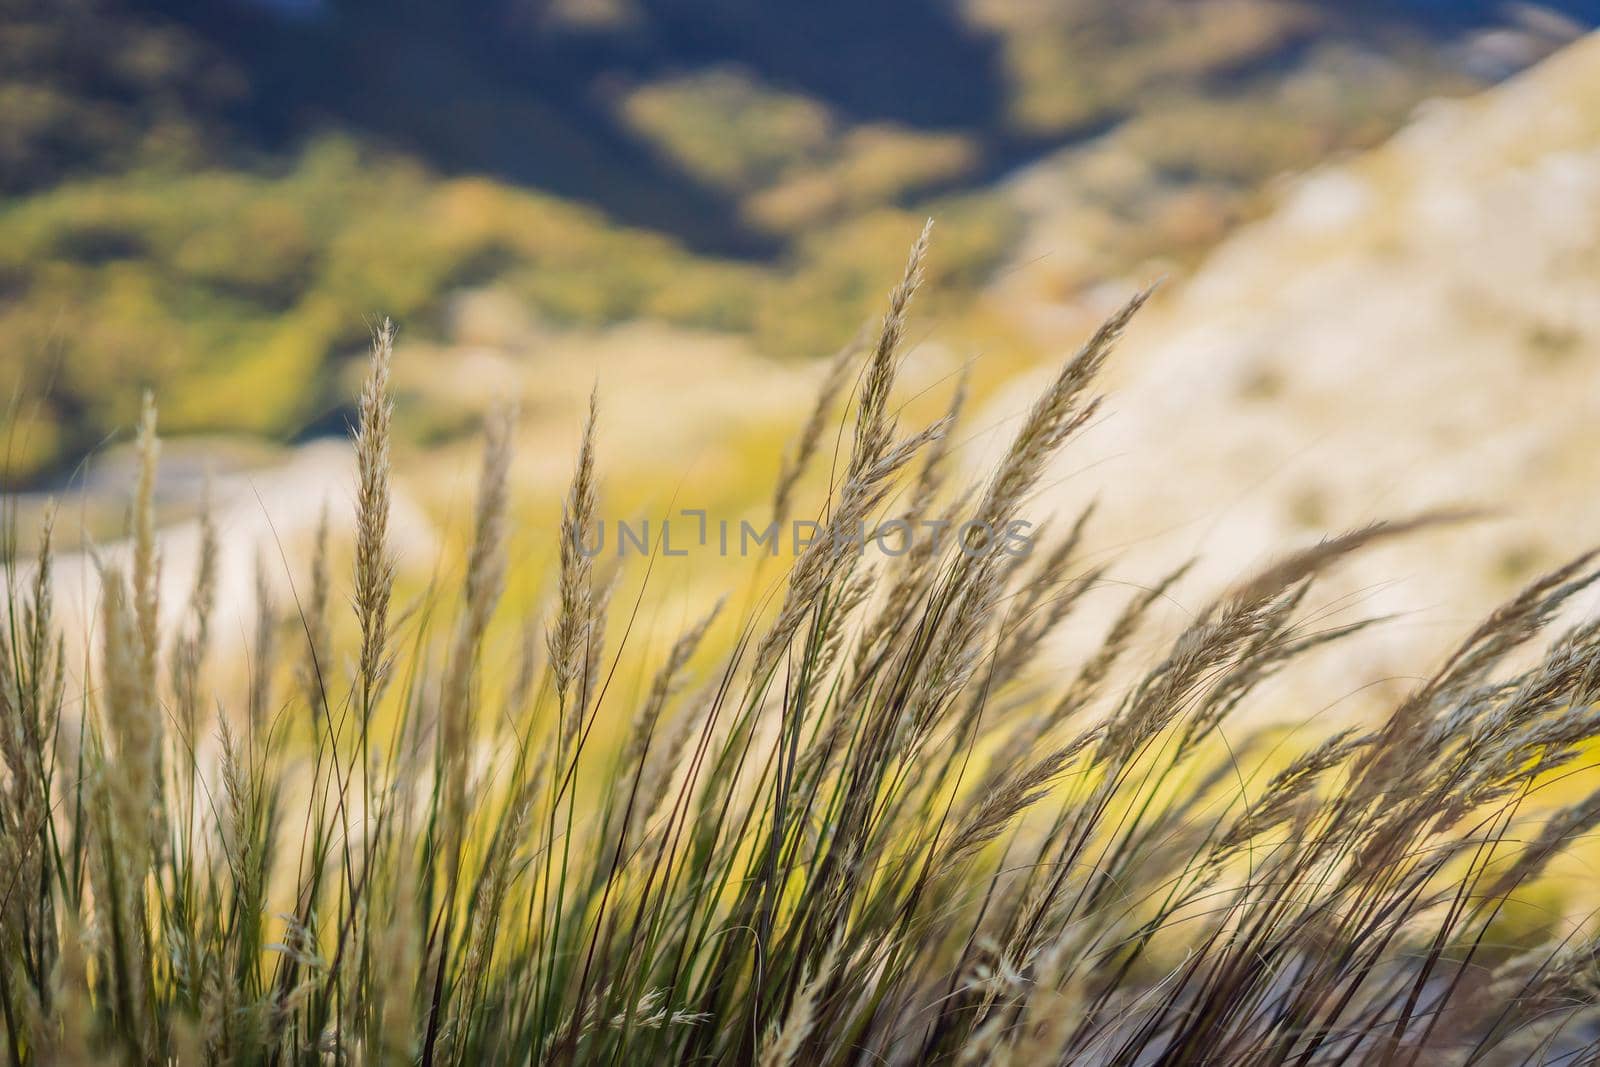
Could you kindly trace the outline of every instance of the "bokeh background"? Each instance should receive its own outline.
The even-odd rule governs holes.
[[[1279,548],[1378,517],[1460,502],[1497,508],[1495,519],[1376,555],[1327,598],[1329,611],[1400,612],[1383,641],[1334,666],[1340,695],[1387,684],[1509,586],[1600,537],[1595,428],[1600,418],[1600,43],[1600,3],[1326,0],[8,0],[0,12],[0,384],[13,396],[4,473],[8,499],[26,528],[49,496],[67,501],[65,573],[90,574],[92,549],[120,536],[131,467],[126,445],[145,386],[162,404],[166,603],[182,604],[202,487],[210,478],[224,533],[224,605],[249,616],[257,554],[305,544],[324,506],[349,507],[348,406],[375,321],[399,323],[400,548],[412,572],[442,567],[465,529],[477,426],[495,403],[519,400],[519,554],[545,559],[585,396],[599,382],[608,516],[626,519],[684,505],[755,518],[827,358],[878,310],[924,217],[937,219],[929,284],[916,313],[904,389],[911,412],[938,412],[963,372],[974,394],[959,453],[977,469],[1039,382],[1106,312],[1142,284],[1165,283],[1112,369],[1113,402],[1038,500],[1039,516],[1102,501],[1093,545],[1129,583],[1196,553],[1195,589],[1217,584]],[[718,562],[694,559],[658,575],[667,604],[719,579]],[[513,597],[534,603],[537,565]]]

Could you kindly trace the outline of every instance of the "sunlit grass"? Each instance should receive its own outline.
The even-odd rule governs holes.
[[[1104,641],[1071,666],[1041,656],[1052,632],[1105,601],[1074,515],[1030,555],[925,540],[901,557],[858,552],[845,536],[740,565],[717,607],[645,600],[658,559],[636,559],[615,586],[611,559],[581,552],[605,520],[604,400],[584,426],[553,549],[515,552],[511,417],[490,419],[475,495],[451,509],[458,527],[430,582],[398,577],[391,533],[393,331],[384,324],[359,398],[353,551],[320,536],[310,560],[292,559],[293,597],[261,597],[241,701],[218,679],[213,529],[205,525],[193,593],[175,625],[161,626],[153,498],[159,448],[153,402],[143,406],[128,558],[107,552],[89,653],[67,654],[54,612],[49,527],[32,563],[7,539],[8,616],[0,674],[5,800],[0,1005],[12,1062],[749,1063],[1500,1063],[1592,1055],[1595,936],[1540,880],[1600,818],[1589,753],[1600,723],[1600,624],[1580,624],[1528,652],[1568,600],[1598,577],[1588,555],[1534,583],[1496,612],[1371,728],[1332,734],[1251,724],[1263,683],[1367,623],[1333,624],[1306,606],[1316,576],[1366,546],[1450,519],[1441,514],[1366,527],[1287,554],[1197,610],[1163,653],[1144,655],[1152,611],[1182,574],[1157,577],[1099,622]],[[845,354],[782,469],[798,488],[773,508],[848,532],[858,523],[943,516],[998,528],[1023,515],[1048,461],[1098,410],[1095,377],[1145,295],[1115,314],[1047,387],[988,476],[960,486],[948,453],[962,404],[909,431],[894,384],[927,240],[919,241],[879,331]]]

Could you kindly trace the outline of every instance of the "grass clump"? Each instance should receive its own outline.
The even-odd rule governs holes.
[[[1028,557],[956,538],[880,559],[861,554],[850,531],[888,519],[1005,525],[1020,516],[1050,457],[1098,411],[1095,375],[1145,298],[1131,300],[1065,364],[987,480],[957,487],[946,448],[961,403],[929,427],[901,430],[893,397],[898,351],[928,243],[923,234],[853,383],[841,357],[781,474],[774,509],[793,511],[801,469],[822,454],[833,401],[852,396],[817,536],[773,589],[753,575],[744,613],[716,609],[688,623],[632,698],[613,685],[638,605],[612,605],[609,566],[585,553],[600,519],[597,408],[591,405],[562,522],[555,602],[547,620],[513,620],[517,667],[502,685],[484,662],[506,654],[495,611],[506,581],[511,415],[491,422],[460,592],[398,597],[389,535],[392,329],[379,331],[358,410],[355,546],[345,625],[326,522],[296,595],[297,646],[273,638],[271,599],[263,596],[247,701],[232,707],[209,682],[217,532],[205,522],[193,596],[170,633],[162,631],[151,498],[158,448],[154,405],[144,407],[129,567],[105,564],[94,648],[71,663],[53,615],[49,524],[31,568],[7,544],[9,608],[0,658],[3,1054],[12,1062],[419,1063],[1461,1063],[1575,1062],[1595,1053],[1595,932],[1582,926],[1508,946],[1501,917],[1556,857],[1600,821],[1600,793],[1535,817],[1537,794],[1600,733],[1600,622],[1580,623],[1528,653],[1565,603],[1600,576],[1588,555],[1535,582],[1491,615],[1383,719],[1261,759],[1273,732],[1230,724],[1262,682],[1364,624],[1328,628],[1305,608],[1310,583],[1345,556],[1445,516],[1373,525],[1284,556],[1203,607],[1162,653],[1138,664],[1150,612],[1181,572],[1135,594],[1077,669],[1032,670],[1044,643],[1102,574],[1080,558],[1084,519]],[[611,724],[628,723],[621,746],[600,745]]]

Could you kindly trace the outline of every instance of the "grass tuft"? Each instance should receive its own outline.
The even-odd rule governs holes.
[[[1079,665],[1046,662],[1040,653],[1105,574],[1080,556],[1090,510],[1029,558],[969,535],[1016,521],[1050,460],[1098,410],[1095,377],[1148,295],[1135,296],[1062,368],[989,476],[959,486],[946,458],[965,388],[933,425],[902,432],[892,403],[898,355],[929,245],[923,230],[878,331],[838,356],[778,478],[772,513],[784,521],[858,359],[849,456],[770,609],[712,610],[688,622],[658,657],[606,640],[613,576],[587,553],[598,524],[597,403],[591,403],[560,528],[559,570],[547,625],[496,614],[509,571],[512,411],[489,421],[467,564],[456,594],[397,611],[390,528],[392,325],[379,328],[359,406],[350,613],[341,618],[326,517],[295,601],[301,623],[291,641],[263,580],[247,699],[233,703],[210,671],[218,531],[206,511],[192,596],[163,632],[152,503],[159,446],[153,400],[140,420],[130,568],[103,566],[97,639],[84,667],[68,662],[52,608],[51,522],[27,566],[6,537],[7,619],[0,631],[0,1054],[13,1063],[287,1063],[1248,1064],[1587,1063],[1600,1049],[1600,943],[1591,924],[1552,922],[1514,939],[1505,920],[1556,859],[1600,824],[1600,788],[1565,806],[1543,802],[1553,781],[1595,774],[1582,760],[1600,733],[1600,622],[1580,622],[1545,639],[1568,602],[1600,576],[1587,555],[1533,583],[1488,618],[1384,718],[1358,729],[1288,740],[1241,717],[1266,681],[1368,623],[1329,627],[1305,607],[1312,583],[1350,554],[1456,516],[1378,523],[1291,553],[1225,590],[1155,656],[1149,615],[1185,569],[1129,596]],[[889,557],[857,552],[858,529],[941,520],[964,534]],[[621,662],[640,663],[638,692],[607,685]],[[761,568],[753,566],[748,604],[762,604]]]

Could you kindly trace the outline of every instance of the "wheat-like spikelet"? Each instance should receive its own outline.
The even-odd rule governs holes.
[[[948,431],[948,423],[942,420],[923,430],[884,448],[881,455],[842,487],[837,508],[814,541],[807,545],[791,572],[784,601],[773,624],[758,645],[754,662],[756,676],[763,676],[770,670],[823,590],[838,576],[842,568],[858,556],[854,548],[863,523],[891,490],[893,476],[906,466],[922,449]]]
[[[1094,416],[1100,401],[1083,398],[1130,322],[1153,294],[1148,288],[1134,295],[1122,308],[1106,320],[1086,344],[1063,367],[1052,384],[1036,400],[989,483],[985,496],[976,508],[977,518],[993,529],[1003,528],[1027,493],[1034,487],[1045,465],[1067,439]]]
[[[857,644],[853,667],[855,674],[862,675],[871,658],[885,658],[911,607],[927,593],[936,560],[937,542],[932,536],[913,537],[910,547],[890,568],[891,583]],[[949,449],[967,397],[968,375],[964,367],[944,417],[945,431],[928,444],[909,505],[899,517],[913,531],[931,514],[938,495],[946,480]],[[962,512],[963,501],[957,500],[940,518],[945,528],[953,528]]]
[[[924,279],[924,265],[930,242],[933,223],[929,218],[913,245],[901,280],[891,293],[877,341],[864,368],[860,386],[852,449],[847,478],[859,479],[882,458],[894,434],[894,422],[887,409],[896,374],[899,351],[905,333],[910,302]]]
[[[232,844],[230,862],[233,869],[236,904],[241,927],[258,928],[262,916],[266,874],[258,836],[259,801],[247,759],[226,720],[222,717],[217,725],[221,751],[221,775],[227,807],[228,834]],[[235,948],[247,962],[256,947],[254,938],[242,935],[235,941]],[[248,964],[236,959],[235,968]]]
[[[388,390],[395,332],[393,325],[386,319],[375,335],[367,377],[361,391],[355,441],[358,472],[357,515],[354,578],[354,601],[361,633],[358,675],[366,716],[388,673],[388,619],[394,579],[394,559],[387,539],[390,508],[391,423],[393,407]]]
[[[1019,813],[1030,807],[1047,794],[1049,784],[1060,775],[1086,744],[1080,740],[1058,748],[1037,758],[1028,766],[1006,778],[979,796],[977,805],[967,814],[952,836],[944,857],[945,864],[953,864],[989,842],[1005,830]]]
[[[1221,862],[1243,845],[1288,821],[1297,807],[1328,771],[1341,765],[1354,753],[1370,745],[1374,736],[1349,728],[1335,734],[1293,760],[1288,767],[1274,775],[1262,792],[1260,799],[1222,834],[1211,851],[1211,862]]]
[[[212,480],[208,471],[203,485],[199,520],[199,538],[194,583],[191,590],[186,625],[180,631],[171,654],[172,685],[176,697],[185,743],[192,747],[197,739],[201,708],[199,688],[200,672],[210,645],[212,615],[215,609],[218,559],[218,536],[214,511]]]
[[[19,617],[13,616],[10,627],[0,627],[0,809],[0,884],[8,887],[0,899],[0,953],[30,960],[35,974],[45,973],[54,964],[58,944],[51,898],[33,891],[48,875],[54,833],[51,821],[52,740],[61,712],[62,658],[52,630],[52,554],[54,507],[45,513],[31,595]],[[8,1023],[30,1046],[45,1040],[44,1004],[36,986],[23,985],[19,1004],[9,1009]]]
[[[157,412],[153,394],[146,390],[143,396],[137,443],[139,462],[133,508],[133,557],[132,584],[139,643],[139,675],[146,699],[153,704],[156,700],[157,662],[159,651],[159,561],[155,530],[155,494],[160,445],[156,430]]]
[[[1125,654],[1149,612],[1190,569],[1191,563],[1185,563],[1172,571],[1148,589],[1131,599],[1113,624],[1099,648],[1080,669],[1071,686],[1055,705],[1050,714],[1052,720],[1059,721],[1073,715],[1095,697],[1121,657]]]
[[[142,681],[142,645],[135,614],[122,573],[115,565],[108,565],[102,574],[102,714],[115,747],[117,773],[112,789],[117,802],[115,817],[119,844],[125,844],[136,870],[150,844],[158,782],[161,726],[159,709],[149,702]]]
[[[764,1040],[758,1061],[760,1067],[792,1067],[801,1061],[800,1057],[813,1030],[819,999],[825,989],[834,979],[839,960],[841,943],[837,937],[829,946],[815,970],[806,974],[793,997],[785,1017]]]
[[[577,464],[564,505],[560,531],[558,609],[547,638],[549,661],[559,701],[566,705],[573,687],[582,677],[593,626],[593,563],[585,551],[595,519],[596,493],[594,466],[594,441],[598,410],[597,393],[591,393]]]
[[[96,918],[101,922],[113,965],[110,981],[128,1018],[130,1040],[142,1051],[151,1047],[153,1020],[143,1008],[149,985],[148,961],[145,953],[146,883],[156,848],[161,737],[160,711],[147,700],[142,674],[142,645],[135,610],[122,572],[111,563],[101,573],[101,716],[114,750],[99,757],[89,803],[96,815],[95,856],[90,871],[96,899]]]
[[[32,596],[25,613],[25,632],[29,651],[28,665],[36,682],[42,681],[53,641],[57,641],[54,631],[54,532],[58,509],[53,501],[47,504],[42,517],[36,558]],[[51,701],[41,705],[33,727],[39,734],[39,740],[53,728],[54,722],[51,717],[57,709]]]

